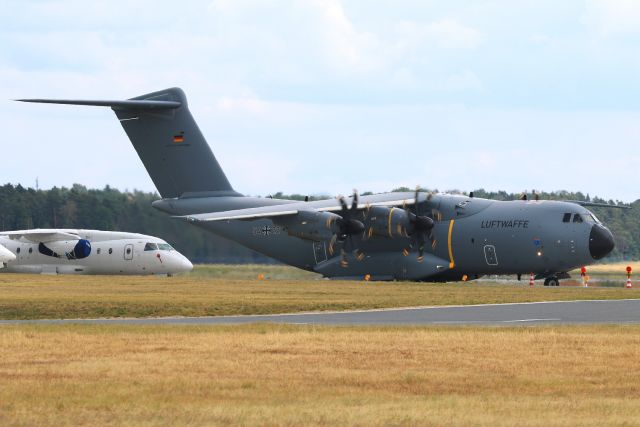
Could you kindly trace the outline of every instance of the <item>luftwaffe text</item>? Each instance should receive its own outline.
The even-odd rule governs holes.
[[[514,219],[512,220],[486,220],[481,222],[481,228],[521,228],[526,229],[529,225],[529,220],[522,220]]]

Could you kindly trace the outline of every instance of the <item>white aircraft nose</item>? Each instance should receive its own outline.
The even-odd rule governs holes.
[[[193,265],[186,257],[182,256],[181,265],[181,272],[188,272],[192,270],[193,269]]]
[[[177,273],[188,272],[192,270],[193,266],[191,262],[183,255],[176,251],[172,254],[173,256],[170,265],[171,265],[172,273]]]

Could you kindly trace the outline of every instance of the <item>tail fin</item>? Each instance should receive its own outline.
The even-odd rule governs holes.
[[[24,99],[18,101],[48,103],[103,106],[111,107],[120,121],[161,196],[165,198],[225,195],[241,195],[234,191],[192,116],[189,110],[185,94],[180,88],[170,88],[123,101],[50,100],[42,99]]]

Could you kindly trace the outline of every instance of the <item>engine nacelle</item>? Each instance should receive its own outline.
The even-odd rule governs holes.
[[[78,239],[80,240],[58,241],[43,243],[39,243],[38,249],[41,254],[57,258],[65,258],[70,260],[75,259],[82,259],[88,257],[91,252],[91,243],[85,239]]]
[[[277,217],[273,219],[275,224],[282,227],[290,235],[309,240],[318,241],[329,240],[339,230],[338,221],[343,220],[340,216],[330,212],[300,211],[295,215],[284,217]]]
[[[370,236],[382,236],[391,238],[404,237],[408,237],[408,231],[411,225],[408,213],[404,210],[399,208],[391,208],[376,206],[369,208],[366,221],[366,231]]]

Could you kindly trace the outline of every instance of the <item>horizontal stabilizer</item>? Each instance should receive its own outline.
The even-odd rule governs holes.
[[[18,99],[15,101],[24,102],[37,103],[60,104],[91,106],[97,106],[110,107],[115,109],[130,110],[152,110],[175,109],[183,105],[179,102],[175,101],[151,100],[123,100],[119,101],[105,100],[74,100],[52,99]]]

